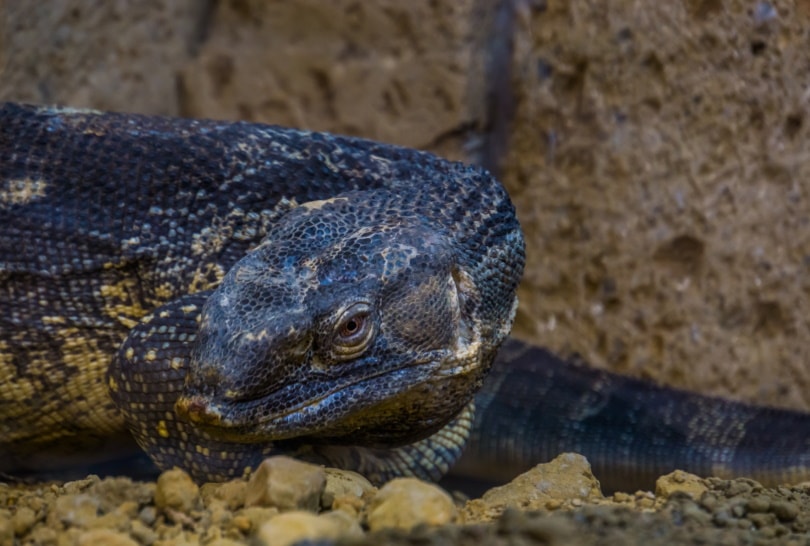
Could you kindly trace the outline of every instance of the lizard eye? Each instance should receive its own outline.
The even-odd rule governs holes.
[[[356,303],[345,310],[335,325],[333,340],[333,349],[336,356],[343,359],[355,357],[364,351],[369,345],[375,330],[369,306],[364,303]]]

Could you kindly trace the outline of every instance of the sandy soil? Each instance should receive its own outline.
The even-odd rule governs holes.
[[[167,471],[152,483],[134,482],[125,478],[100,479],[94,476],[74,482],[0,488],[0,544],[38,544],[71,545],[100,544],[162,546],[200,543],[221,546],[243,543],[286,546],[303,540],[355,544],[810,544],[810,487],[767,489],[750,480],[705,480],[679,471],[659,479],[655,492],[618,493],[604,498],[584,457],[566,453],[548,464],[539,466],[506,485],[486,492],[481,498],[467,500],[415,479],[397,479],[377,489],[357,474],[305,464],[282,457],[270,459],[246,479],[197,487],[182,470]]]

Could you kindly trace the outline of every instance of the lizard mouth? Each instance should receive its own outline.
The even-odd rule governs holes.
[[[468,366],[456,366],[449,370],[442,364],[448,357],[447,351],[437,351],[417,361],[411,361],[405,366],[380,372],[337,384],[309,379],[304,383],[298,382],[287,385],[260,397],[249,399],[230,399],[220,396],[208,396],[196,393],[184,394],[176,401],[175,410],[180,417],[219,439],[240,443],[253,443],[286,440],[296,438],[333,438],[361,434],[364,425],[379,426],[380,421],[390,420],[406,422],[406,418],[415,418],[432,426],[435,421],[443,419],[444,410],[436,413],[435,402],[422,402],[437,395],[433,392],[444,380],[469,375],[472,368]],[[294,393],[300,393],[304,387],[311,392],[320,394],[292,402]],[[420,417],[412,410],[423,406],[426,415]],[[442,400],[440,405],[452,408],[456,406]],[[406,436],[413,437],[413,431]]]
[[[373,384],[375,380],[392,372],[389,372],[368,377],[358,381],[339,386],[320,396],[306,400],[294,406],[282,409],[276,412],[266,413],[254,420],[248,416],[253,408],[270,408],[279,406],[278,400],[283,397],[282,392],[288,389],[283,388],[258,398],[246,398],[230,400],[214,398],[198,394],[180,397],[175,405],[175,410],[180,417],[198,426],[233,434],[240,438],[250,439],[256,436],[265,437],[260,431],[265,430],[267,425],[298,419],[313,409],[321,407],[328,401],[350,391],[359,389],[365,391],[364,384]],[[285,439],[283,437],[274,435],[267,440]]]

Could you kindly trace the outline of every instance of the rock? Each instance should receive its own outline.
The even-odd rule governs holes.
[[[363,499],[352,495],[343,495],[335,498],[332,504],[331,509],[334,511],[342,511],[344,512],[357,519],[359,515],[365,507],[365,503]]]
[[[200,500],[199,488],[193,481],[187,473],[176,468],[171,470],[163,472],[158,478],[154,501],[156,506],[161,509],[171,509],[186,513],[198,507]]]
[[[468,502],[464,508],[462,519],[469,523],[473,522],[490,521],[498,517],[508,506],[524,510],[546,510],[551,504],[555,509],[570,503],[603,499],[599,482],[593,475],[588,461],[581,455],[573,453],[564,453],[547,463],[541,464],[515,478],[508,484],[490,489],[480,498]]]
[[[99,511],[105,513],[118,509],[124,503],[130,502],[142,506],[153,503],[156,486],[155,482],[147,483],[134,482],[128,478],[107,478],[93,484],[82,492],[98,498],[100,502]]]
[[[436,485],[426,483],[414,478],[397,478],[384,485],[370,501],[367,508],[366,522],[370,530],[374,531],[386,528],[396,528],[408,530],[420,524],[435,525],[443,525],[451,522],[455,519],[457,511],[450,495]]]
[[[25,534],[32,528],[36,521],[36,513],[30,508],[26,506],[21,506],[12,517],[12,522],[14,530],[14,534],[19,537]]]
[[[131,523],[130,535],[134,538],[141,544],[145,546],[151,546],[158,538],[157,533],[151,528],[147,526],[139,519],[134,519]]]
[[[208,542],[206,546],[244,546],[244,542],[237,541],[227,538],[222,537],[214,540],[210,542]]]
[[[138,519],[146,525],[149,526],[153,525],[157,517],[157,511],[154,506],[144,506],[140,511],[138,515]]]
[[[132,501],[123,501],[119,506],[115,508],[115,512],[122,514],[126,516],[131,519],[137,517],[139,509],[139,503]]]
[[[49,526],[39,525],[33,528],[26,538],[26,543],[42,545],[56,544],[58,536],[58,532]]]
[[[233,517],[233,511],[228,508],[224,500],[218,499],[212,499],[207,506],[207,514],[208,512],[207,524],[213,526],[220,528],[223,528],[229,525]]]
[[[746,503],[746,509],[747,513],[767,513],[771,506],[771,500],[768,496],[762,495],[749,499]]]
[[[353,497],[362,498],[366,494],[376,491],[376,488],[363,476],[355,472],[346,470],[330,468],[325,468],[326,482],[325,486],[321,499],[321,507],[328,509],[333,507],[333,504],[336,498],[349,496]]]
[[[69,494],[77,494],[83,492],[90,487],[97,484],[101,481],[99,477],[94,475],[91,475],[84,479],[74,481],[66,482],[63,486],[64,493]]]
[[[275,507],[282,511],[302,509],[316,512],[320,505],[320,501],[326,482],[326,476],[323,468],[312,464],[306,463],[284,456],[276,456],[264,460],[250,479],[245,490],[245,507],[256,506]]]
[[[527,521],[523,528],[523,534],[540,544],[549,545],[559,544],[560,545],[570,545],[576,543],[577,531],[577,526],[573,521],[562,519],[540,518],[535,518]]]
[[[675,471],[660,477],[656,480],[655,495],[664,499],[669,498],[674,492],[682,492],[687,494],[696,500],[700,499],[703,493],[708,491],[708,487],[704,484],[702,477],[679,470]]]
[[[357,518],[350,515],[342,511],[331,511],[319,515],[318,518],[324,522],[324,525],[331,525],[338,529],[339,532],[338,536],[342,539],[356,539],[363,536],[363,531]]]
[[[15,526],[10,516],[4,513],[5,514],[0,514],[0,546],[13,546],[14,544]]]
[[[340,538],[357,538],[363,535],[358,523],[343,512],[331,512],[319,516],[307,511],[291,511],[280,514],[260,526],[255,538],[255,544],[263,546],[287,546],[304,540],[315,541],[328,541]]]
[[[224,501],[226,507],[230,510],[234,511],[244,506],[247,483],[242,479],[236,479],[222,483],[206,483],[201,488],[201,496],[206,506],[210,505],[211,500],[216,499]]]
[[[799,513],[799,507],[793,503],[785,501],[778,501],[771,504],[770,511],[775,514],[778,519],[782,522],[787,522],[795,520]]]
[[[126,532],[130,531],[132,518],[121,512],[116,511],[104,514],[92,520],[88,524],[80,526],[87,529],[106,529]]]
[[[80,494],[68,494],[57,498],[54,504],[52,513],[47,520],[53,525],[54,519],[68,526],[73,526],[85,528],[89,527],[97,519],[98,515],[99,500],[95,497],[87,494],[82,493]]]
[[[253,527],[251,522],[249,518],[244,515],[235,515],[231,521],[232,530],[234,530],[242,534],[246,535],[250,533]]]
[[[107,529],[94,529],[80,534],[76,546],[139,546],[137,542],[125,534]]]
[[[239,511],[234,517],[232,521],[233,525],[242,532],[248,533],[259,528],[262,524],[278,515],[279,511],[277,508],[255,507],[248,507]]]

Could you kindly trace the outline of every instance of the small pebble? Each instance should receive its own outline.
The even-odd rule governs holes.
[[[500,516],[497,521],[496,524],[499,533],[507,533],[512,529],[524,527],[528,517],[526,513],[513,507],[507,507]]]
[[[714,513],[712,520],[717,526],[722,527],[727,527],[733,524],[734,519],[726,510],[720,510]]]
[[[277,508],[255,507],[248,507],[239,511],[232,521],[236,527],[244,532],[249,532],[258,528],[267,521],[278,515],[279,511]]]
[[[233,511],[228,509],[224,500],[218,499],[214,499],[208,507],[209,515],[209,525],[213,525],[219,527],[223,527],[227,526],[233,516]]]
[[[93,475],[81,480],[72,481],[64,483],[63,490],[65,494],[77,494],[98,483],[101,481],[99,477]]]
[[[35,527],[28,535],[26,538],[28,543],[37,544],[55,544],[58,537],[57,531],[48,526],[40,525]]]
[[[535,517],[526,522],[523,528],[523,533],[535,541],[544,544],[566,544],[576,536],[576,525],[570,520]]]
[[[364,494],[369,494],[375,491],[375,487],[363,476],[355,472],[343,470],[327,468],[325,471],[326,481],[321,500],[321,507],[328,509],[332,508],[335,499],[341,497],[352,496],[358,498],[362,498]]]
[[[138,515],[138,519],[146,525],[149,526],[153,525],[157,517],[157,512],[154,506],[146,506],[142,508]]]
[[[228,509],[234,511],[244,506],[245,502],[245,495],[247,484],[243,479],[237,479],[222,483],[206,483],[201,488],[201,496],[206,506],[208,506],[212,500],[217,499],[224,501]]]
[[[278,515],[262,525],[255,536],[255,544],[262,546],[288,546],[303,541],[333,541],[339,538],[356,538],[363,535],[358,523],[342,513],[330,513],[319,516],[307,511],[291,511]]]
[[[771,503],[770,511],[775,514],[778,519],[782,522],[787,522],[795,520],[797,518],[799,511],[798,507],[792,503],[784,501],[779,501]]]
[[[80,536],[84,533],[90,531],[73,527],[70,527],[63,532],[58,535],[58,539],[57,546],[63,546],[67,545],[74,546],[78,545]]]
[[[256,506],[275,507],[282,511],[300,509],[317,512],[319,508],[326,481],[326,477],[323,467],[303,462],[284,456],[276,456],[264,460],[250,478],[245,491],[245,507]]]
[[[182,512],[187,513],[198,507],[200,503],[199,487],[193,481],[187,473],[179,469],[174,469],[164,472],[158,477],[154,501],[156,506],[161,509],[170,509]]]
[[[14,544],[14,535],[15,533],[12,518],[4,514],[0,516],[0,545],[4,546],[9,545],[10,546]]]
[[[12,517],[12,521],[14,529],[14,533],[19,537],[25,534],[32,528],[36,521],[36,513],[30,508],[26,506],[21,506]]]
[[[81,527],[97,529],[101,528],[117,530],[117,531],[126,532],[130,530],[132,518],[120,512],[116,511],[103,515],[92,520],[86,525]]]
[[[770,499],[765,496],[759,496],[749,499],[746,503],[746,508],[749,513],[763,513],[767,512],[770,508]]]
[[[646,498],[642,498],[637,501],[637,506],[641,508],[653,508],[655,505],[655,500],[656,499],[644,497]]]
[[[137,517],[139,505],[136,501],[123,501],[115,510],[115,512],[124,515],[129,518],[133,519]]]
[[[343,495],[335,498],[332,503],[331,509],[337,511],[343,511],[356,518],[365,505],[363,500],[353,495]]]
[[[78,494],[69,494],[58,497],[53,507],[53,512],[49,516],[48,520],[51,525],[55,524],[54,519],[68,526],[87,527],[97,518],[98,514],[99,501],[96,497],[83,493]]]
[[[751,493],[752,485],[742,480],[735,480],[730,482],[725,494],[729,497]]]
[[[766,539],[770,539],[776,537],[776,529],[771,526],[767,526],[759,529],[759,534],[762,538]]]
[[[140,543],[145,546],[150,546],[157,541],[158,537],[157,533],[150,527],[146,526],[143,522],[138,519],[136,519],[131,522],[130,534]]]
[[[28,507],[35,511],[37,513],[41,513],[43,509],[47,504],[44,498],[40,497],[41,496],[37,496],[28,499]]]
[[[243,515],[238,515],[233,517],[231,521],[232,526],[236,529],[242,534],[246,534],[250,531],[252,527],[251,520],[247,516]]]
[[[699,503],[707,510],[711,511],[718,505],[718,500],[716,496],[712,493],[704,493],[701,497]]]
[[[77,546],[139,546],[137,542],[125,534],[111,530],[105,529],[94,529],[81,533],[78,537]]]
[[[676,493],[683,493],[687,494],[694,499],[699,499],[703,493],[707,491],[707,488],[700,477],[680,470],[677,470],[669,474],[660,477],[656,480],[655,495],[665,499],[672,497]]]
[[[766,513],[749,513],[748,518],[756,528],[761,529],[770,526],[774,524],[776,519],[774,514]]]
[[[710,513],[703,509],[697,504],[694,502],[690,501],[683,504],[682,511],[683,515],[686,520],[696,522],[701,525],[706,524],[712,519]]]
[[[222,537],[213,540],[206,543],[206,546],[244,546],[244,542],[237,541],[227,538]]]
[[[633,497],[627,493],[623,492],[617,492],[613,494],[613,500],[618,503],[627,503],[631,501]]]
[[[456,518],[456,508],[450,495],[436,485],[426,483],[414,478],[399,478],[390,481],[381,488],[368,504],[367,523],[369,528],[373,531],[385,528],[396,528],[408,530],[420,524],[439,525],[450,523]]]

